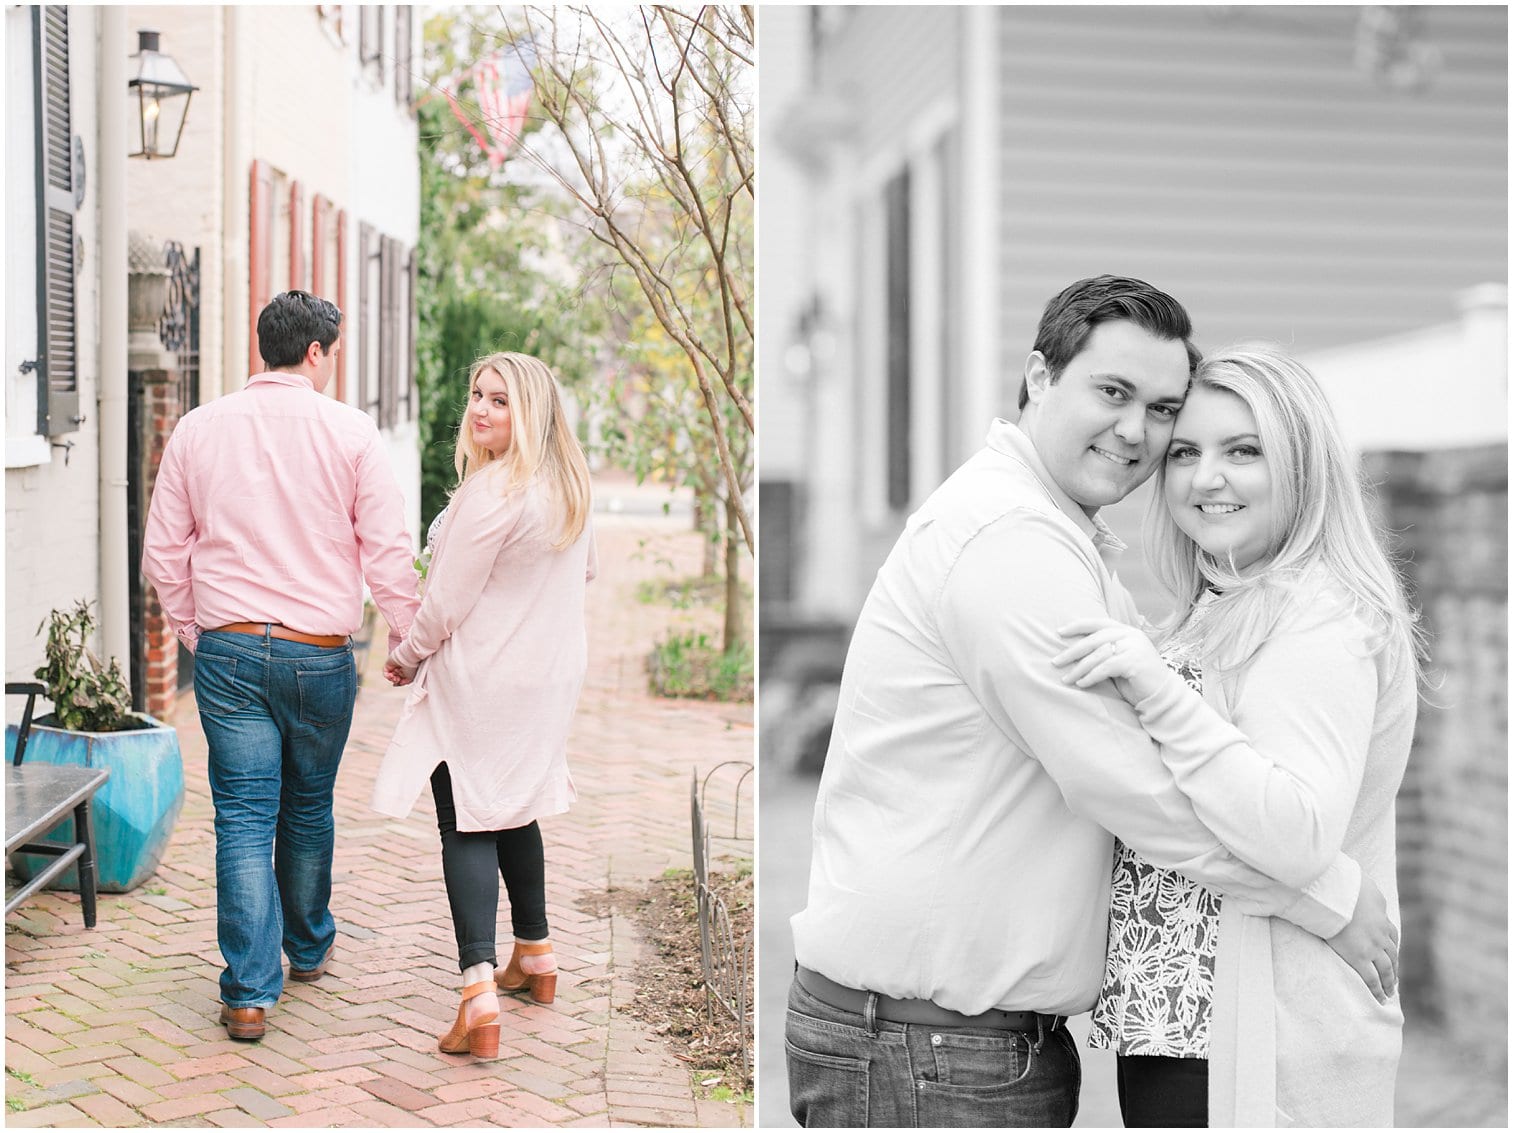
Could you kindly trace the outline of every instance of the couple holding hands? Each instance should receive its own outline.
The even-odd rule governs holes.
[[[361,624],[364,580],[390,629],[386,678],[410,691],[374,787],[372,806],[381,814],[405,816],[428,780],[434,795],[463,988],[455,1024],[438,1042],[444,1052],[498,1056],[498,991],[527,991],[538,1002],[552,1002],[557,978],[546,913],[543,843],[537,819],[566,811],[576,795],[566,762],[566,740],[586,669],[585,591],[596,570],[588,463],[567,421],[556,380],[541,360],[521,354],[493,353],[474,363],[456,447],[457,488],[429,531],[432,558],[421,598],[401,492],[371,416],[322,394],[335,372],[343,316],[334,304],[302,291],[276,295],[257,319],[258,347],[268,370],[250,377],[245,388],[188,412],[177,425],[163,453],[146,529],[142,567],[175,631],[195,656],[195,694],[208,749],[208,776],[215,808],[218,940],[226,965],[220,977],[221,1019],[233,1039],[259,1040],[283,987],[282,951],[295,981],[319,980],[336,949],[336,925],[329,909],[334,845],[333,791],[358,689],[351,637]],[[500,876],[508,892],[514,941],[510,962],[496,971],[495,931]]]

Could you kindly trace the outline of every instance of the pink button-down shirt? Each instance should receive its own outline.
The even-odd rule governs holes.
[[[361,628],[363,579],[389,626],[391,649],[406,636],[419,604],[411,538],[405,524],[403,498],[375,424],[366,413],[316,393],[308,378],[284,371],[253,375],[244,389],[192,410],[179,421],[164,450],[146,527],[142,571],[156,589],[166,618],[191,650],[201,631],[236,622],[270,622],[315,635],[349,635]]]

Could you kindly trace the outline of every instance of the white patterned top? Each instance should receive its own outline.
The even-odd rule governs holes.
[[[1208,1049],[1220,896],[1174,871],[1156,867],[1116,840],[1104,981],[1092,1017],[1089,1046],[1129,1055],[1207,1058]],[[1194,690],[1201,692],[1202,673],[1195,661],[1167,658],[1167,662]]]

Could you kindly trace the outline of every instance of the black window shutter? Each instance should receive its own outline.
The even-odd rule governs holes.
[[[395,423],[396,393],[396,369],[395,250],[396,240],[385,235],[380,242],[380,268],[379,272],[380,294],[380,359],[379,372],[380,394],[380,426],[391,429]]]
[[[39,341],[38,431],[47,437],[77,431],[80,422],[77,363],[75,287],[75,242],[69,64],[68,9],[63,6],[33,7],[37,154]]]
[[[910,443],[911,407],[910,262],[910,180],[906,168],[887,183],[884,189],[886,217],[886,303],[887,445],[887,500],[890,509],[899,510],[908,506],[911,487],[911,448]]]
[[[405,364],[404,419],[408,421],[418,417],[418,394],[416,384],[418,327],[417,293],[418,277],[418,258],[417,249],[411,248],[408,258],[407,289],[407,308],[406,312],[409,331],[406,341]]]
[[[397,6],[395,10],[395,85],[396,101],[408,111],[413,112],[413,81],[411,73],[412,60],[411,51],[413,9],[409,6]]]
[[[359,362],[359,402],[363,409],[379,420],[379,400],[377,392],[378,335],[374,334],[376,297],[373,282],[373,269],[375,232],[369,224],[361,223],[359,227],[359,321],[361,329],[361,350]]]

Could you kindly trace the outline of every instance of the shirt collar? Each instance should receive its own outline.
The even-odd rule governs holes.
[[[1029,437],[1015,424],[997,417],[990,427],[986,442],[989,447],[1026,465],[1039,481],[1056,504],[1088,537],[1098,548],[1121,553],[1127,547],[1099,516],[1090,516],[1060,488],[1048,471]]]
[[[249,387],[255,384],[271,384],[305,388],[313,391],[314,387],[312,380],[301,374],[278,371],[268,371],[255,374],[248,378],[247,385]]]

